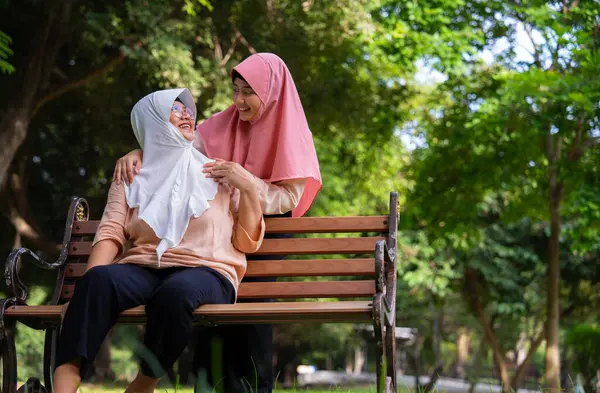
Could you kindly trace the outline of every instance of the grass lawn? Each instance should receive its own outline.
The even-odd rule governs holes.
[[[274,390],[274,393],[351,393],[375,393],[375,386],[371,387],[361,388],[342,388],[327,390],[304,390],[300,388],[284,389],[280,389]],[[125,389],[125,384],[103,385],[83,384],[79,390],[80,393],[122,393]],[[186,387],[177,388],[163,387],[154,390],[158,393],[193,393],[193,387]]]
[[[375,386],[371,387],[351,388],[335,388],[328,390],[305,390],[301,388],[279,389],[274,390],[273,393],[375,393]],[[78,393],[123,393],[126,387],[126,384],[113,384],[107,385],[89,384],[87,383],[82,385],[78,391]],[[194,393],[193,387],[186,386],[175,389],[176,388],[166,387],[159,387],[154,391],[158,393]],[[407,390],[399,389],[399,393],[411,393]],[[22,384],[18,384],[19,387]]]

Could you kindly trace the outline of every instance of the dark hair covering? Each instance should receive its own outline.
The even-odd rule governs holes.
[[[238,71],[234,70],[233,70],[231,75],[232,79],[232,82],[235,82],[236,79],[240,79],[246,83],[248,83]]]

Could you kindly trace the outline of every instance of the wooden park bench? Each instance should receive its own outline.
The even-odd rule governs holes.
[[[283,239],[265,239],[257,255],[291,256],[287,260],[267,260],[249,261],[246,277],[277,277],[286,279],[275,282],[243,282],[239,289],[238,297],[245,300],[271,298],[274,302],[247,302],[230,305],[204,305],[194,311],[198,324],[215,325],[251,323],[312,323],[373,322],[377,347],[377,392],[396,392],[395,351],[395,321],[397,260],[398,194],[390,193],[390,214],[379,216],[296,218],[273,218],[267,220],[267,233],[302,235]],[[85,199],[74,198],[69,208],[61,254],[55,263],[44,262],[33,252],[24,248],[14,250],[7,259],[5,275],[9,298],[0,300],[0,352],[3,374],[2,393],[17,392],[17,361],[14,338],[17,321],[38,330],[45,330],[44,365],[44,384],[34,377],[28,380],[29,391],[52,391],[51,376],[54,366],[61,319],[61,305],[71,298],[76,280],[83,275],[91,246],[99,221],[89,220],[89,207]],[[19,268],[25,255],[41,268],[57,270],[57,279],[52,300],[49,305],[30,306],[26,304],[27,288],[19,277]],[[145,319],[143,306],[122,312],[119,322],[141,324]],[[310,277],[317,280],[305,281],[289,281],[297,277]],[[337,259],[316,259],[325,255],[333,256]],[[315,259],[292,259],[296,255]],[[332,236],[342,233],[355,235]],[[321,234],[308,237],[303,234]]]

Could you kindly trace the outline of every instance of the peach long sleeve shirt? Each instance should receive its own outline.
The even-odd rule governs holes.
[[[255,252],[260,248],[265,233],[265,222],[261,219],[260,237],[253,239],[248,233],[255,233],[255,229],[245,228],[238,222],[238,214],[256,214],[257,212],[238,212],[239,194],[238,189],[225,185],[220,185],[216,196],[210,203],[210,208],[197,218],[191,218],[189,225],[180,243],[176,247],[167,249],[161,258],[160,268],[175,267],[194,267],[205,266],[213,269],[228,279],[233,285],[236,291],[246,270],[247,265],[245,254]],[[127,204],[123,183],[118,185],[113,182],[110,188],[106,206],[94,240],[93,245],[103,240],[112,240],[120,246],[120,252],[114,263],[130,263],[159,269],[156,248],[160,241],[150,226],[138,218],[138,208],[132,209]]]

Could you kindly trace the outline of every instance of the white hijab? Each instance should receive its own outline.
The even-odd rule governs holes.
[[[190,219],[202,215],[204,211],[210,207],[209,203],[216,195],[218,186],[213,180],[205,177],[202,171],[204,163],[212,161],[193,147],[192,142],[184,138],[179,129],[169,122],[172,107],[176,97],[180,99],[187,108],[196,109],[191,93],[185,88],[156,91],[146,96],[137,102],[131,111],[131,121],[134,133],[144,153],[142,169],[130,185],[124,185],[127,202],[130,208],[139,208],[138,216],[150,226],[161,240],[156,250],[159,265],[162,254],[168,249],[178,245],[187,229]]]

